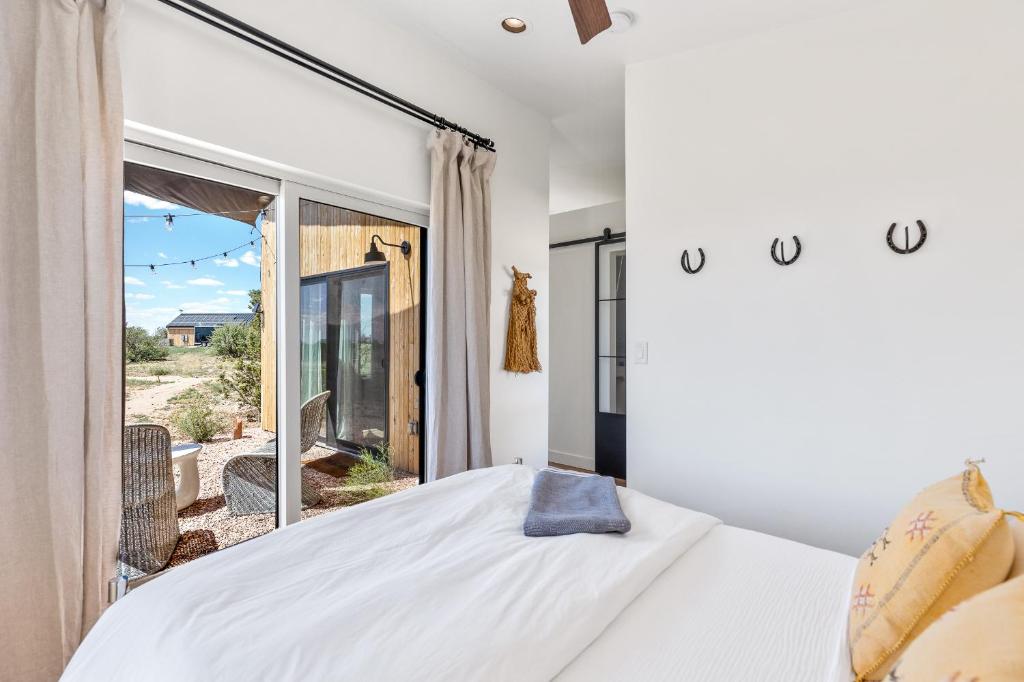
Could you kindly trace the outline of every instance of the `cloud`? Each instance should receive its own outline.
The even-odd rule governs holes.
[[[125,285],[138,286],[145,287],[148,285],[140,279],[133,276],[125,276],[124,281]]]
[[[163,252],[158,252],[158,254],[157,254],[159,258],[166,260],[168,259],[168,256]]]
[[[150,197],[130,191],[124,191],[124,203],[133,206],[141,206],[147,209],[153,210],[174,209],[182,208],[175,204]]]
[[[126,299],[142,300],[150,300],[155,298],[155,295],[151,294],[143,293],[126,293],[125,296]]]
[[[216,279],[208,277],[202,277],[194,279],[187,280],[187,284],[197,286],[223,286],[224,283]]]
[[[138,326],[150,331],[164,326],[175,317],[179,314],[178,308],[164,307],[154,307],[148,308],[130,304],[126,304],[126,324],[129,326]]]
[[[184,289],[187,288],[183,285],[177,284],[172,281],[166,280],[161,281],[167,289]]]
[[[260,267],[260,258],[254,251],[250,250],[244,253],[239,259],[241,262],[254,267]]]
[[[217,298],[204,301],[194,301],[181,303],[179,307],[185,311],[194,313],[201,312],[211,313],[224,312],[233,312],[231,299],[224,297]]]
[[[244,290],[217,290],[219,291],[216,293],[234,296],[239,296],[248,297],[248,291]]]
[[[239,262],[236,258],[230,257],[228,258],[218,258],[214,259],[215,266],[234,268],[239,266]]]

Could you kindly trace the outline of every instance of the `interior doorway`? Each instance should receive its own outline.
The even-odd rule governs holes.
[[[556,467],[595,472],[614,477],[623,483],[626,478],[626,400],[627,396],[626,325],[626,279],[625,203],[614,203],[551,215],[550,274],[550,352],[547,370],[549,374],[549,464]]]

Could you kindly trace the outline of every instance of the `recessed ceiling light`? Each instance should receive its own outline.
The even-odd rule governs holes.
[[[508,32],[515,34],[524,32],[527,28],[526,20],[514,17],[507,17],[501,21],[501,27]]]

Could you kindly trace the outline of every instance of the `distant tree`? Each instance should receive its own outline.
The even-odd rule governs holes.
[[[149,335],[142,327],[130,326],[125,328],[124,347],[125,359],[129,362],[142,362],[166,359],[169,353],[167,349],[159,345],[156,338]]]
[[[167,333],[166,327],[159,327],[154,330],[152,335],[158,345],[162,347],[170,347],[170,342]]]
[[[236,324],[228,324],[215,329],[211,336],[210,343],[215,354],[225,357],[236,358],[242,357],[245,352],[245,346],[247,338],[250,333],[248,325]]]
[[[262,302],[262,291],[259,289],[252,289],[248,291],[249,301],[249,307],[252,312],[257,312],[261,310]]]
[[[236,356],[231,370],[220,373],[220,385],[224,393],[233,397],[242,405],[256,411],[260,410],[261,396],[261,362],[260,329],[255,320],[252,324],[238,326],[244,333],[241,345],[241,354]]]

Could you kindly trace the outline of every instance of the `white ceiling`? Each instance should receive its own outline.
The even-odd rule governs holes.
[[[620,0],[609,0],[610,9],[628,9],[636,18],[633,28],[622,34],[603,33],[584,46],[579,45],[567,0],[350,0],[367,11],[438,41],[477,73],[552,120],[551,209],[553,213],[623,198],[624,138],[624,69],[625,65],[833,14],[863,4],[863,0]],[[499,27],[502,17],[517,16],[528,21],[528,31],[511,35]]]

